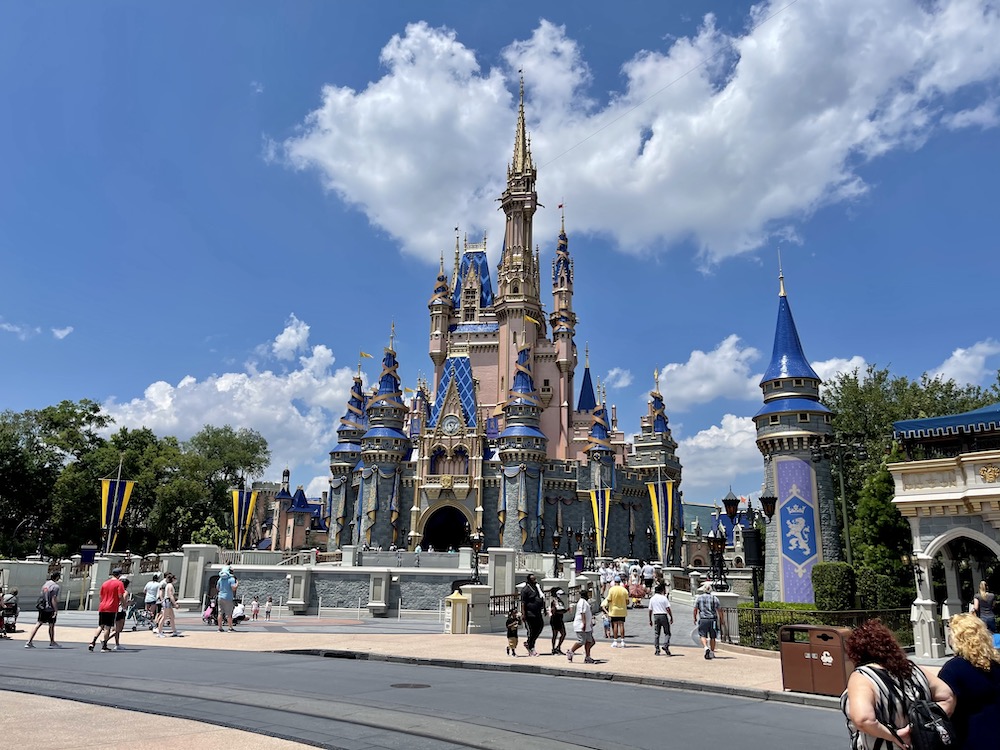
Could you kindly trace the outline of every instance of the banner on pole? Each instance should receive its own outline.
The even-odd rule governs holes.
[[[105,530],[108,542],[105,550],[110,551],[114,546],[117,536],[117,530],[124,517],[135,481],[131,480],[111,479],[102,479],[102,504],[101,517],[102,529]]]
[[[239,550],[244,547],[252,520],[259,491],[232,489],[234,522],[234,549]]]

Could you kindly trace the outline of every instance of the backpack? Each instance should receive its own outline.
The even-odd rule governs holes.
[[[53,611],[49,596],[49,590],[47,587],[43,587],[39,596],[36,602],[35,609],[40,612],[49,612]]]
[[[874,669],[883,679],[889,689],[899,700],[910,727],[910,740],[909,747],[913,750],[949,750],[956,746],[954,730],[950,719],[941,707],[935,702],[922,697],[912,698],[908,695],[908,691],[900,687],[888,673],[880,669]],[[887,727],[901,745],[903,744],[891,723]]]

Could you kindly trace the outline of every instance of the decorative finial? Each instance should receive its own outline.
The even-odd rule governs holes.
[[[563,198],[563,202],[560,202],[558,206],[561,214],[561,233],[565,235],[565,204]]]
[[[659,373],[658,368],[654,368],[654,374],[655,392],[659,393]]]
[[[394,319],[391,323],[391,329],[389,343],[389,347],[388,347],[390,351],[395,351],[393,350],[394,342],[395,326]]]
[[[784,284],[784,280],[782,268],[780,250],[780,245],[778,251],[779,275],[779,297],[785,297],[786,295]]]

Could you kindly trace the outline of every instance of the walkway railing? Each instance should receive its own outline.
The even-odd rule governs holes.
[[[725,610],[725,618],[737,617],[732,622],[738,622],[739,642],[744,645],[770,650],[779,650],[778,634],[782,625],[819,625],[854,628],[868,620],[878,618],[894,633],[898,642],[904,647],[914,645],[909,608],[878,610],[860,610],[828,611],[789,609],[755,609],[750,605],[743,604],[736,610]],[[723,626],[723,642],[734,642],[727,637],[735,628]]]

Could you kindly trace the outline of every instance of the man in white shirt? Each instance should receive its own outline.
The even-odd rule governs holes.
[[[591,656],[591,650],[595,641],[593,634],[594,621],[593,614],[589,601],[590,592],[585,589],[580,591],[580,598],[576,605],[573,627],[578,641],[567,652],[567,659],[572,663],[574,654],[583,645],[585,652],[585,663],[596,663]]]
[[[654,655],[661,654],[660,638],[661,630],[665,636],[663,652],[666,656],[672,656],[669,648],[671,636],[671,626],[673,622],[672,612],[669,599],[665,592],[665,584],[656,584],[655,592],[650,600],[648,609],[650,626],[654,628]]]
[[[606,595],[607,591],[611,584],[614,574],[613,569],[607,566],[605,562],[601,562],[599,569],[599,579],[601,586],[601,593],[602,597]]]
[[[144,606],[151,621],[157,616],[157,602],[160,585],[160,578],[159,574],[154,574],[151,580],[143,587],[144,599]]]

